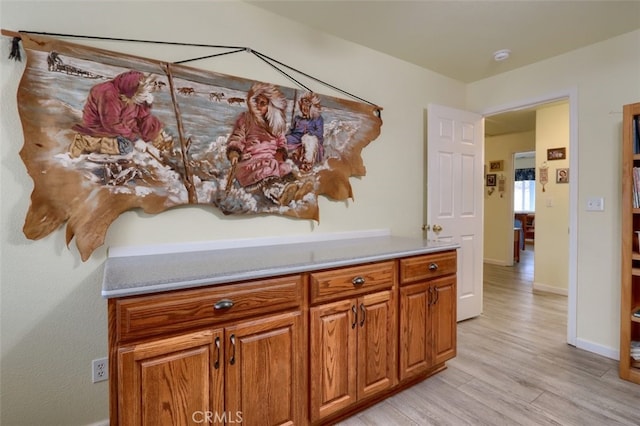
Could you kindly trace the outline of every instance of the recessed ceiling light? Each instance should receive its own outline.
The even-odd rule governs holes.
[[[493,55],[494,59],[494,60],[499,62],[507,59],[510,57],[511,51],[508,49],[504,49],[496,51]]]

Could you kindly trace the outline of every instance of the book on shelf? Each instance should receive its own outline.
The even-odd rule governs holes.
[[[631,340],[630,345],[630,355],[634,362],[640,362],[640,341]]]
[[[633,199],[633,209],[640,208],[640,167],[634,167],[632,171],[633,185],[632,191]]]
[[[633,208],[635,209],[640,208],[640,167],[634,167],[632,171],[633,185],[632,191],[633,197]]]
[[[634,154],[640,154],[640,116],[638,115],[637,115],[633,117],[632,124],[632,132],[633,144]]]

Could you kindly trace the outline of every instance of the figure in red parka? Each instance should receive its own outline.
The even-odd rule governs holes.
[[[163,130],[163,123],[151,113],[154,86],[152,77],[137,71],[127,71],[108,81],[93,86],[89,94],[83,109],[82,124],[72,127],[78,132],[70,148],[71,157],[76,157],[82,154],[95,152],[103,154],[125,154],[132,151],[134,142],[140,139],[151,143],[159,149],[166,148],[171,139]]]
[[[227,156],[235,170],[235,176],[230,176],[231,179],[235,177],[240,185],[249,191],[262,190],[265,196],[276,204],[287,205],[294,199],[299,198],[303,195],[293,173],[294,164],[288,158],[285,134],[286,128],[285,110],[287,106],[286,98],[274,85],[266,83],[254,83],[247,95],[247,104],[248,110],[240,114],[236,120],[234,128],[227,142]],[[308,192],[311,188],[307,185],[304,189]]]

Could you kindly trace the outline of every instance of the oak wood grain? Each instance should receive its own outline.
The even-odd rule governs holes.
[[[324,302],[371,292],[380,289],[392,287],[396,281],[396,269],[394,261],[389,261],[355,266],[355,267],[340,268],[326,271],[316,272],[310,274],[310,289],[311,303]]]
[[[622,154],[622,193],[621,202],[622,206],[621,241],[620,324],[620,360],[619,373],[621,377],[634,382],[640,385],[640,369],[633,363],[630,355],[631,347],[631,341],[640,341],[640,324],[633,321],[632,314],[640,302],[640,268],[638,268],[638,262],[640,258],[639,249],[635,231],[640,230],[640,210],[633,207],[634,191],[634,169],[640,166],[640,155],[636,152],[634,141],[635,137],[634,117],[640,116],[640,102],[623,106],[622,142]]]
[[[302,302],[302,288],[300,275],[258,280],[236,284],[214,286],[206,288],[118,299],[114,302],[117,321],[118,341],[124,341],[172,332],[221,323],[299,306]],[[216,304],[222,301],[231,302],[231,307],[216,309]]]

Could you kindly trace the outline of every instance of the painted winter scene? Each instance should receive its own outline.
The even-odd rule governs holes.
[[[158,213],[173,207],[188,204],[212,205],[226,215],[273,214],[319,220],[317,196],[340,200],[353,197],[348,177],[366,174],[359,152],[380,134],[379,107],[290,88],[107,51],[46,38],[24,35],[22,40],[27,56],[27,65],[18,90],[18,105],[25,136],[24,146],[20,154],[35,184],[24,228],[25,236],[34,239],[43,238],[67,221],[67,244],[74,238],[84,261],[102,243],[109,225],[124,211],[139,208],[148,213]]]

